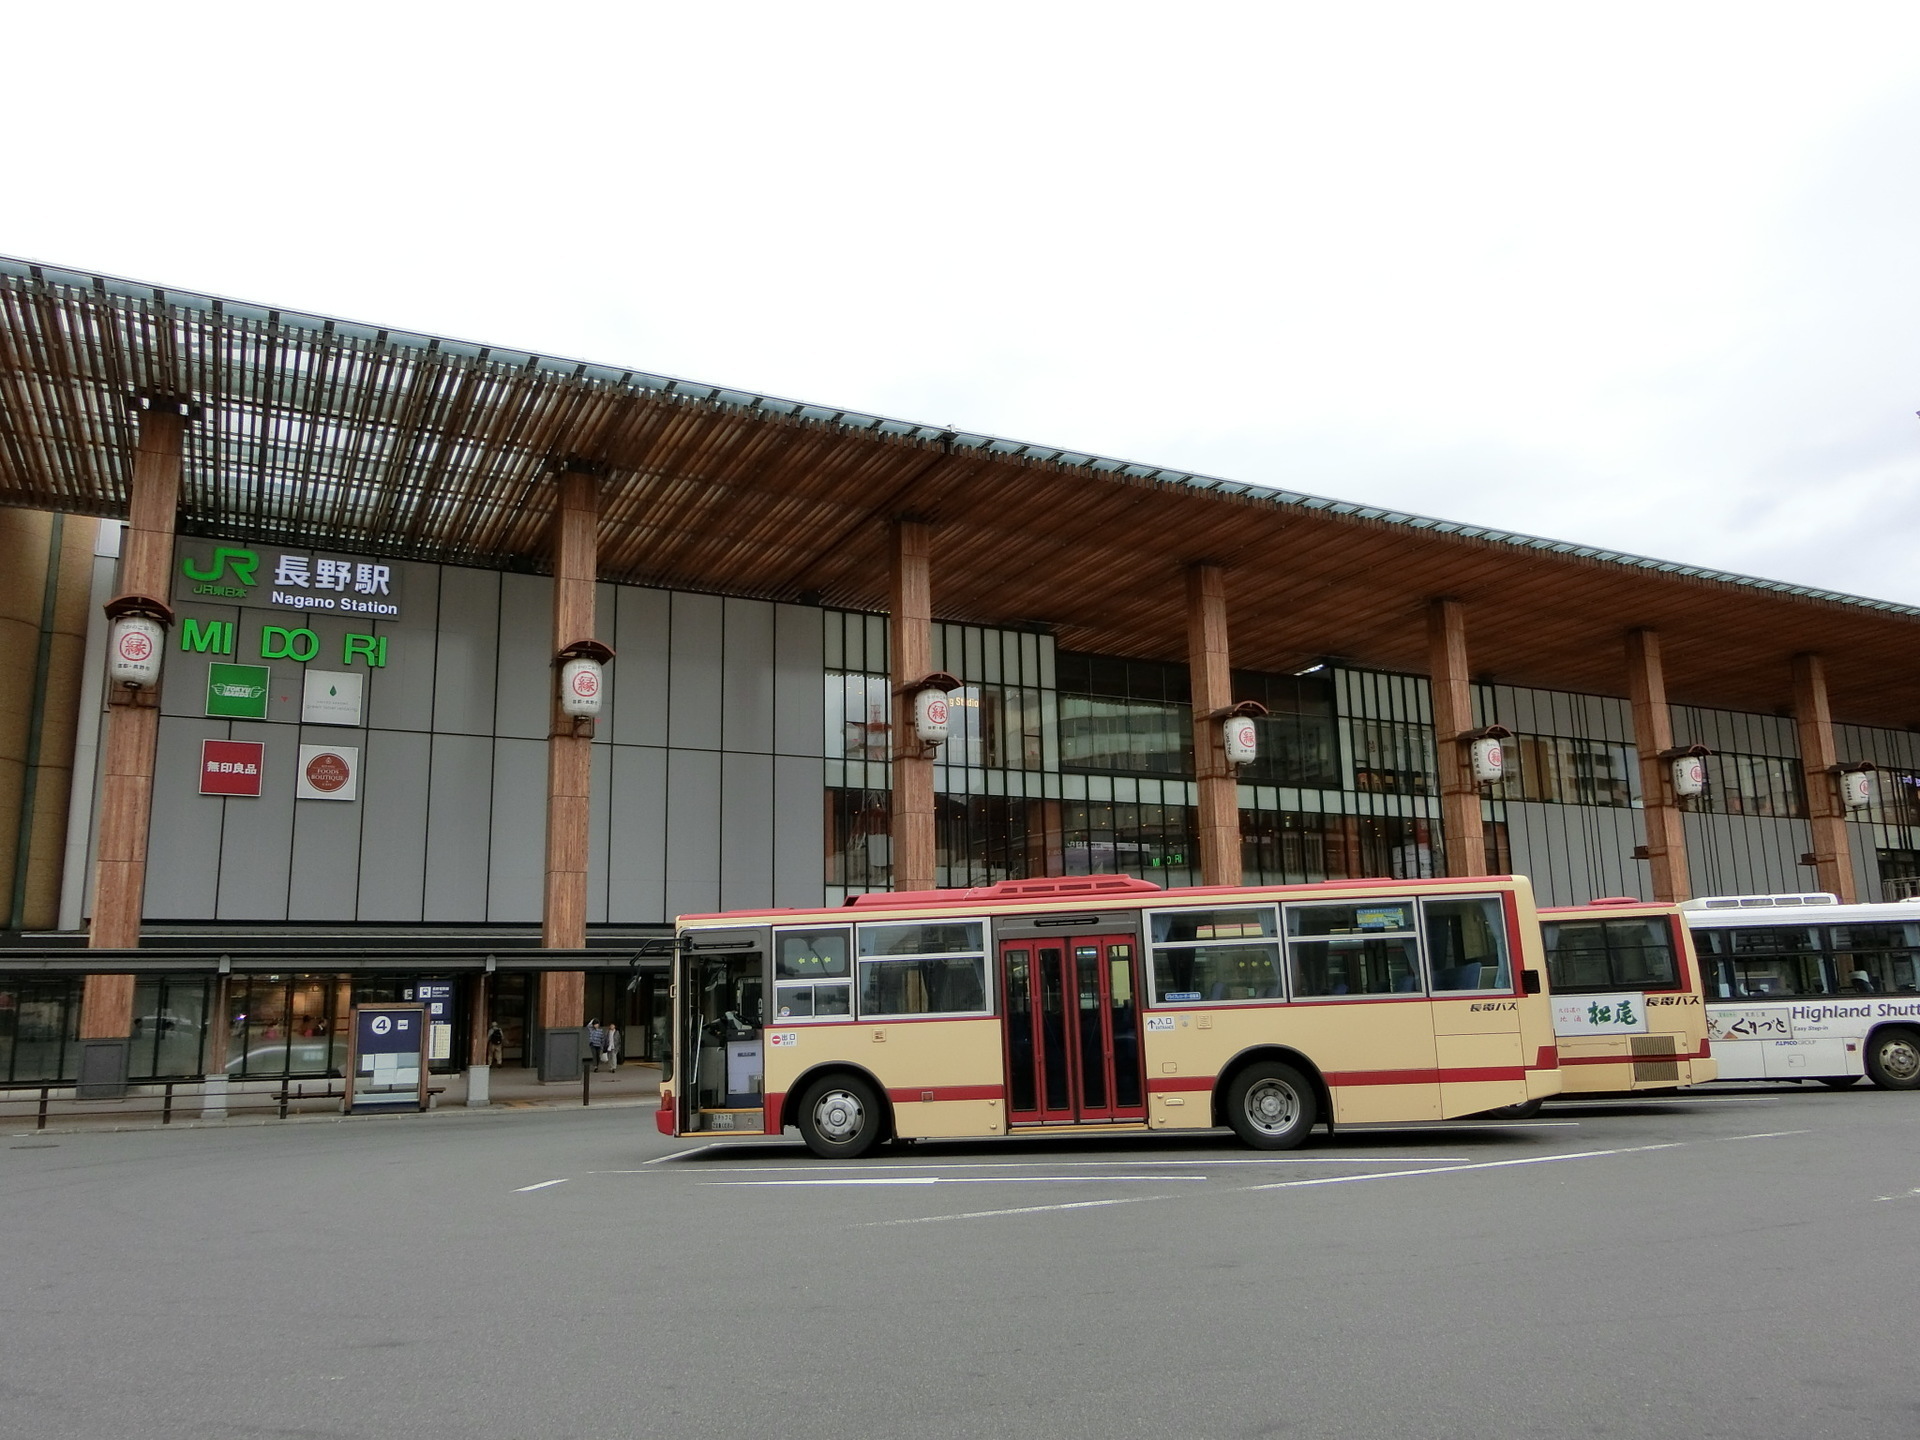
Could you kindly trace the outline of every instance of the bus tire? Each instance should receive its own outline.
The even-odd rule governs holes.
[[[1818,1083],[1829,1088],[1838,1089],[1844,1089],[1857,1085],[1863,1077],[1858,1075],[1818,1077]]]
[[[1496,1108],[1482,1113],[1480,1118],[1488,1118],[1498,1120],[1519,1120],[1530,1119],[1539,1114],[1544,1104],[1544,1100],[1540,1098],[1533,1098],[1526,1101]]]
[[[1868,1076],[1879,1088],[1899,1090],[1920,1088],[1920,1033],[1901,1027],[1889,1027],[1873,1033],[1868,1040],[1865,1061]]]
[[[806,1146],[817,1156],[829,1159],[855,1159],[869,1152],[887,1133],[886,1117],[879,1101],[867,1082],[852,1076],[827,1076],[811,1084],[803,1094],[795,1119]]]
[[[1315,1124],[1317,1105],[1314,1087],[1294,1068],[1274,1062],[1259,1062],[1242,1069],[1228,1087],[1225,1110],[1228,1124],[1248,1146],[1259,1149],[1292,1149],[1304,1143]]]

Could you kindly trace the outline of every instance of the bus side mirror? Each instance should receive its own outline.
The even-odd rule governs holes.
[[[1524,993],[1528,995],[1539,995],[1542,989],[1540,972],[1534,969],[1525,969],[1523,973],[1523,983]]]

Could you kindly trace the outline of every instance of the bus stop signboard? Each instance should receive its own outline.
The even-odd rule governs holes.
[[[425,1111],[428,1103],[427,1024],[426,1006],[419,1004],[370,1004],[353,1007],[353,1037],[344,1102],[347,1113],[363,1113],[409,1106]]]

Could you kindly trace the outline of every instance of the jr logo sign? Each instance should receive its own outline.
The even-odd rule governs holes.
[[[215,550],[210,561],[204,565],[198,564],[191,555],[183,556],[181,562],[182,575],[197,583],[193,588],[193,593],[244,599],[255,584],[259,559],[257,553],[250,549],[220,547]],[[231,584],[224,583],[229,571],[234,579]]]

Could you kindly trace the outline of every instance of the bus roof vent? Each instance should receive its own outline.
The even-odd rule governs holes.
[[[1003,881],[986,888],[983,893],[1004,898],[1028,898],[1101,895],[1163,891],[1163,887],[1149,881],[1126,875],[1096,875],[1098,876],[1042,878]]]
[[[1797,894],[1702,897],[1681,902],[1680,908],[1695,910],[1728,910],[1785,908],[1839,904],[1839,898],[1832,893],[1816,892]]]

